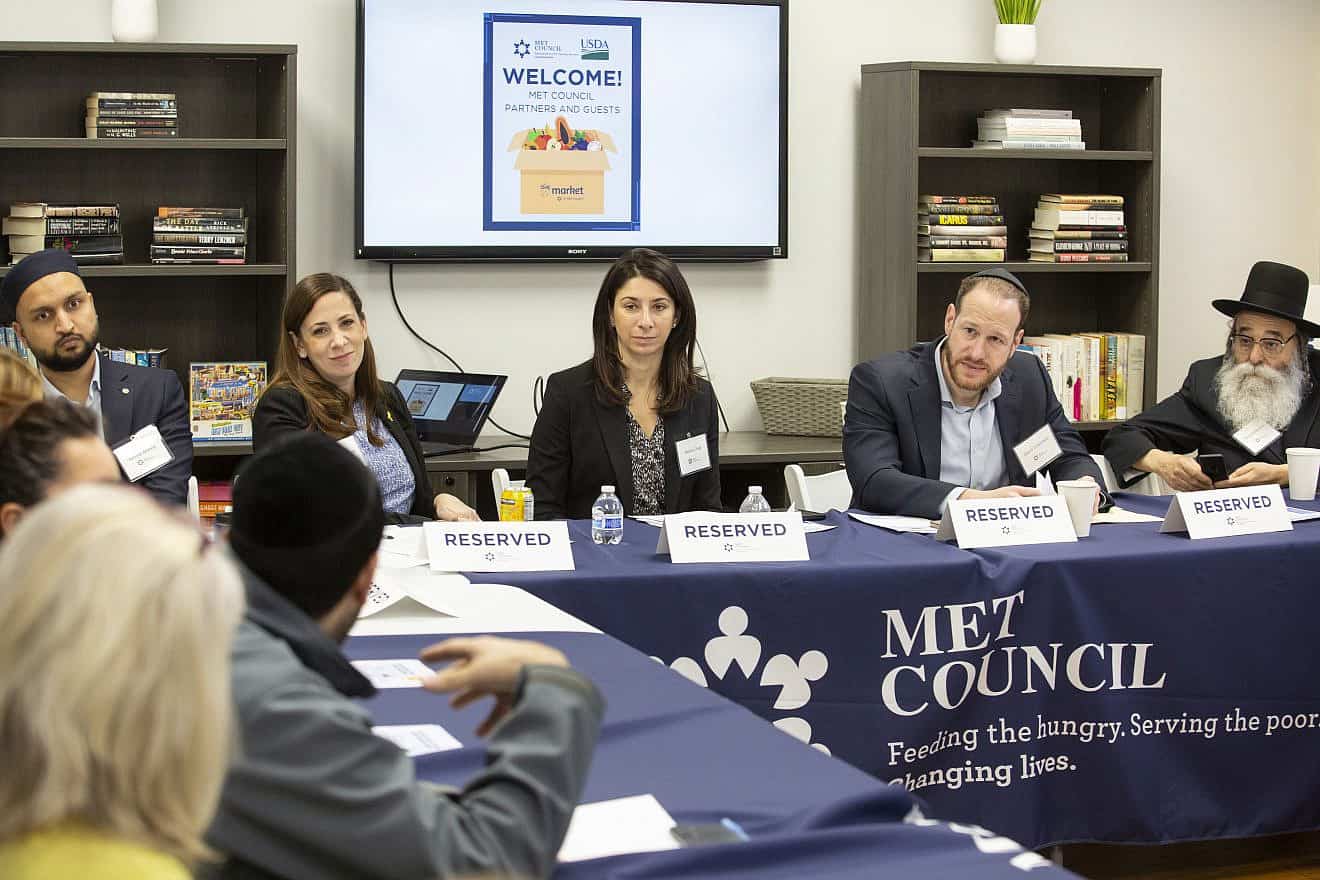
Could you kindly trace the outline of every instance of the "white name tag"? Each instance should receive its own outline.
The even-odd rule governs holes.
[[[675,447],[678,460],[679,469],[682,476],[687,476],[711,469],[711,464],[706,433],[702,434],[677,442]]]
[[[800,513],[732,514],[693,512],[666,516],[660,531],[656,552],[660,554],[668,553],[673,563],[712,562],[760,562],[805,561],[809,559],[802,519]]]
[[[1049,496],[994,499],[954,500],[947,505],[936,536],[938,540],[945,541],[956,538],[959,547],[966,549],[1044,543],[1075,542],[1077,538],[1064,497]]]
[[[440,572],[471,571],[475,572],[562,571],[575,569],[566,522],[427,522],[423,526],[431,569]]]
[[[1281,437],[1281,433],[1271,426],[1258,420],[1248,425],[1233,435],[1234,440],[1253,455],[1257,455],[1264,449]]]
[[[1292,522],[1278,484],[1177,493],[1170,505],[1160,531],[1166,533],[1186,531],[1191,539],[1197,539],[1292,530]]]
[[[1046,424],[1023,441],[1013,447],[1015,453],[1026,475],[1030,476],[1048,465],[1063,454],[1055,435],[1050,426]]]
[[[148,424],[112,450],[115,456],[129,481],[135,482],[153,473],[172,461],[174,457],[156,426]]]

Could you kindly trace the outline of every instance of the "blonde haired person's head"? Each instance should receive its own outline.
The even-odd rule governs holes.
[[[40,376],[32,369],[28,363],[11,350],[0,348],[0,429],[7,427],[25,405],[43,398],[43,388]]]
[[[34,508],[7,538],[0,553],[0,777],[0,844],[55,825],[74,823],[149,846],[190,863],[209,855],[201,837],[215,809],[230,750],[231,712],[229,649],[243,605],[241,581],[224,553],[206,548],[198,530],[135,489],[82,485]]]

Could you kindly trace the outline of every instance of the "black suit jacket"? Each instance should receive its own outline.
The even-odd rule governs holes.
[[[105,439],[111,447],[119,445],[141,429],[154,424],[174,457],[170,463],[138,481],[137,485],[144,487],[160,500],[181,505],[186,504],[188,482],[192,472],[193,450],[187,400],[177,375],[170,370],[125,364],[101,357],[101,408]]]
[[[1218,414],[1214,378],[1223,361],[1222,355],[1194,362],[1180,390],[1151,408],[1110,430],[1104,441],[1103,452],[1125,488],[1136,480],[1122,480],[1125,473],[1152,448],[1183,454],[1194,452],[1223,454],[1226,469],[1230,473],[1248,462],[1259,461],[1277,465],[1286,463],[1286,449],[1291,446],[1314,447],[1320,445],[1320,386],[1314,385],[1281,438],[1254,456],[1231,437],[1233,433]],[[1312,377],[1320,376],[1320,353],[1310,350],[1308,357]]]
[[[592,363],[588,362],[550,376],[546,384],[543,404],[534,426],[527,463],[527,484],[534,493],[536,519],[587,518],[603,484],[614,484],[626,514],[632,514],[634,498],[625,406],[605,406],[596,399]],[[681,412],[663,416],[665,436],[665,513],[722,509],[718,454],[718,412],[713,387],[703,379],[698,380],[698,391]],[[675,443],[705,432],[712,467],[685,477],[680,476]]]
[[[435,515],[434,498],[426,468],[424,454],[412,419],[402,395],[392,383],[380,382],[385,413],[380,414],[381,421],[402,449],[409,463],[414,479],[414,500],[409,514],[386,514],[387,523],[415,522],[421,519],[433,519]],[[258,452],[291,434],[310,429],[310,419],[305,400],[296,389],[288,385],[270,387],[259,400],[253,418],[254,451]]]
[[[941,402],[935,353],[938,342],[929,342],[858,365],[851,373],[842,447],[856,507],[871,511],[938,518],[940,504],[956,487],[939,479],[941,464]],[[1064,453],[1045,469],[1054,481],[1090,476],[1104,489],[1103,477],[1078,433],[1065,417],[1042,361],[1028,352],[1015,352],[1000,377],[1002,392],[995,402],[996,420],[1005,456],[1006,474],[1010,484],[1034,486],[1034,478],[1028,478],[1011,448],[1048,423]]]

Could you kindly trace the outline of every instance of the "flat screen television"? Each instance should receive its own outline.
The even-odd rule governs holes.
[[[633,247],[647,246],[685,260],[749,260],[787,257],[787,0],[358,0],[356,126],[356,258],[395,261],[510,261],[609,260]]]

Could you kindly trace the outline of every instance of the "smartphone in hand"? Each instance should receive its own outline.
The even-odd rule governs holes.
[[[1203,473],[1215,484],[1228,480],[1228,474],[1222,453],[1198,455],[1196,459]]]

